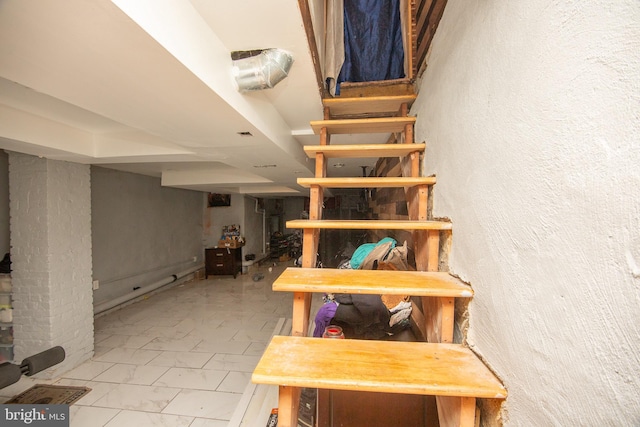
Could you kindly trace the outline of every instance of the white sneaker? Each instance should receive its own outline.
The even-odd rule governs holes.
[[[410,305],[409,307],[399,311],[391,316],[389,324],[390,327],[392,327],[398,323],[408,318],[411,314],[412,309]]]
[[[409,308],[411,307],[411,303],[406,301],[402,301],[395,306],[395,307],[390,310],[390,313],[393,314],[404,309]]]

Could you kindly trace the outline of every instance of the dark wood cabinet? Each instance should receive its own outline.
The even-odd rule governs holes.
[[[205,279],[210,275],[233,275],[235,279],[237,275],[242,269],[242,248],[207,248],[205,251]]]

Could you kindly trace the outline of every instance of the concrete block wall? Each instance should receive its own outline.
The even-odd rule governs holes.
[[[92,283],[90,166],[45,159],[11,152],[9,156],[9,197],[11,233],[12,276],[14,295],[14,326],[15,360],[20,361],[26,357],[60,344],[68,354],[65,361],[39,375],[51,378],[78,365],[93,355],[93,302]]]

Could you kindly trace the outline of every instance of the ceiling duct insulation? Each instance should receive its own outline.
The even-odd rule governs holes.
[[[293,62],[292,54],[280,49],[274,48],[256,51],[232,52],[232,72],[239,92],[251,91],[272,88],[281,81],[286,78]]]

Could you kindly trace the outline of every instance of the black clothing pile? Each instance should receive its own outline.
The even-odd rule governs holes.
[[[0,262],[0,274],[9,274],[11,271],[11,264],[10,255],[11,254],[7,253],[3,256],[5,257]]]
[[[391,333],[391,327],[389,326],[390,316],[390,312],[383,302],[379,295],[345,294],[334,294],[335,301],[339,303],[334,317],[331,323],[342,327],[345,337],[359,339],[380,339]]]

